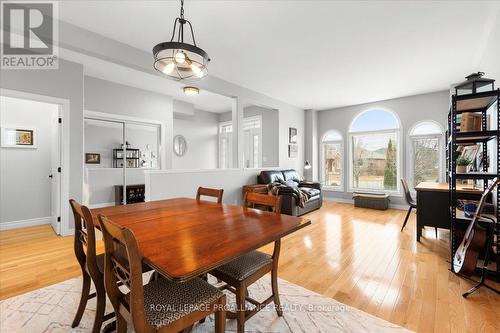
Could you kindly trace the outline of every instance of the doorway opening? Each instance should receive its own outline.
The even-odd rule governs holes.
[[[2,93],[0,99],[0,230],[4,230],[46,224],[50,224],[57,235],[61,234],[62,186],[61,168],[62,164],[62,105],[32,99],[7,96]]]

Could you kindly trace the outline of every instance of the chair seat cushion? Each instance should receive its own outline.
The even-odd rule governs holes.
[[[252,251],[216,269],[215,271],[218,271],[236,280],[240,281],[244,280],[265,265],[270,263],[273,261],[272,256],[258,251]]]
[[[144,286],[144,303],[146,319],[151,326],[158,328],[168,325],[177,320],[193,312],[207,309],[207,305],[215,301],[225,294],[221,291],[199,278],[195,278],[186,282],[180,283],[171,282],[163,277],[151,282]],[[129,302],[129,294],[126,294],[127,302]]]
[[[306,187],[300,187],[300,191],[301,190],[307,193],[308,193],[309,197],[313,197],[318,195],[322,192],[319,190],[314,188]]]

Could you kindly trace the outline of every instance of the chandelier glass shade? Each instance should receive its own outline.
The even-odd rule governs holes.
[[[157,44],[153,49],[154,60],[154,68],[158,71],[176,80],[191,81],[199,80],[208,74],[207,66],[210,61],[208,54],[202,49],[197,46],[192,26],[190,22],[184,18],[183,0],[181,0],[181,10],[180,17],[176,18],[173,29],[172,36],[170,41]],[[184,27],[188,26],[190,33],[192,44],[186,42],[184,36]]]

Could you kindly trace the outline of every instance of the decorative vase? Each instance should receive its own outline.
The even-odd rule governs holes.
[[[465,165],[457,165],[456,170],[457,173],[466,173],[467,171],[467,166]]]

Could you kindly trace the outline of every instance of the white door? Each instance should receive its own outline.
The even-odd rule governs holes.
[[[51,168],[48,175],[51,183],[51,224],[56,234],[60,235],[61,229],[60,199],[61,177],[60,167],[61,163],[61,135],[59,119],[61,119],[59,114],[54,114],[52,121],[52,131]]]

